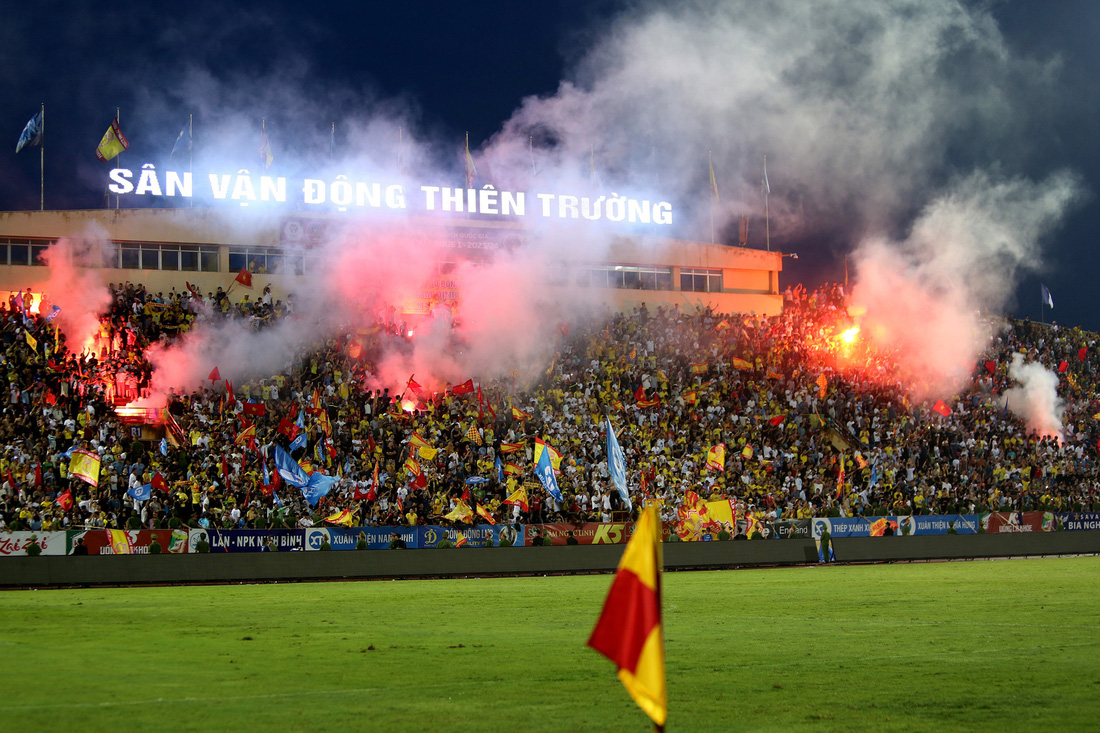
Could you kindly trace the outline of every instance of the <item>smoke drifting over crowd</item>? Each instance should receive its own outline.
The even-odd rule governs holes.
[[[674,235],[703,241],[715,212],[721,225],[763,210],[762,158],[768,154],[773,239],[811,241],[817,229],[840,226],[851,235],[857,300],[867,308],[864,331],[903,354],[926,396],[945,395],[961,382],[985,340],[976,311],[1002,309],[1019,277],[1042,266],[1041,241],[1082,194],[1073,174],[1052,170],[1039,182],[1022,173],[1029,140],[1060,73],[1056,60],[1024,57],[1008,46],[986,9],[950,0],[890,3],[871,0],[744,2],[683,2],[673,9],[642,3],[599,30],[554,94],[526,98],[486,144],[471,146],[478,173],[473,185],[508,190],[579,191],[675,202]],[[408,99],[384,99],[371,89],[329,88],[315,82],[309,63],[294,57],[264,79],[237,78],[192,66],[171,95],[150,84],[140,105],[163,112],[163,127],[174,132],[185,112],[195,112],[195,169],[256,171],[259,117],[265,116],[280,176],[318,170],[324,175],[462,187],[465,173],[460,140],[441,140]],[[392,350],[379,366],[380,385],[399,386],[412,372],[438,384],[548,363],[557,324],[590,312],[601,300],[599,292],[551,303],[540,286],[553,262],[598,261],[621,228],[536,220],[523,247],[476,266],[460,265],[450,277],[459,283],[462,349],[455,349],[444,328],[430,323],[412,343]],[[358,218],[312,253],[322,255],[295,292],[302,319],[259,334],[231,327],[194,334],[161,354],[158,387],[192,388],[217,364],[230,379],[261,373],[338,325],[372,314],[423,286],[442,257],[390,216],[382,222]],[[336,135],[318,121],[318,110],[362,109],[362,114],[336,116]],[[721,204],[709,190],[708,153],[715,169]]]

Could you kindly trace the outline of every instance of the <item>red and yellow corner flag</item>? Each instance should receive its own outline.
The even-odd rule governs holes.
[[[599,619],[587,643],[618,666],[618,676],[637,705],[659,726],[664,726],[667,718],[667,698],[661,618],[660,577],[661,567],[660,520],[655,504],[644,508],[634,533],[625,549]]]

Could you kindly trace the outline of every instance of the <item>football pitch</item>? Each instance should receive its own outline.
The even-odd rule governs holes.
[[[0,592],[1,719],[6,730],[111,730],[644,731],[653,729],[618,681],[611,663],[584,646],[611,582],[611,575],[517,578],[21,591]],[[1100,715],[1100,557],[665,573],[663,588],[670,730],[1096,730]]]

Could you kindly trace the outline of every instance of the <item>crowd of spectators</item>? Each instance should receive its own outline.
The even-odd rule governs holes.
[[[782,315],[769,318],[641,305],[630,313],[598,313],[560,327],[547,362],[486,380],[469,374],[477,388],[409,383],[368,390],[380,355],[406,334],[383,324],[352,330],[295,355],[291,369],[228,387],[222,380],[191,393],[168,396],[166,440],[137,441],[116,409],[147,390],[152,370],[145,352],[218,318],[242,319],[252,328],[265,328],[293,314],[293,299],[273,302],[269,289],[255,300],[188,289],[152,294],[139,284],[111,284],[112,302],[94,342],[77,351],[51,328],[47,295],[35,307],[21,294],[0,308],[0,347],[9,390],[0,421],[0,525],[6,529],[233,527],[284,528],[309,527],[345,510],[354,525],[480,523],[476,510],[498,522],[609,521],[630,516],[610,481],[604,442],[609,415],[625,454],[633,508],[657,500],[666,522],[674,522],[686,496],[731,500],[755,518],[1098,509],[1095,334],[1025,321],[990,319],[995,336],[976,364],[968,387],[938,410],[911,400],[902,372],[887,355],[865,348],[856,359],[839,358],[837,334],[852,325],[840,284],[814,291],[787,291]],[[997,398],[1011,385],[1007,367],[1017,351],[1059,373],[1064,429],[1061,438],[1032,434]],[[339,478],[316,507],[276,477],[275,446],[290,452],[305,468]],[[557,479],[565,501],[549,498],[533,471],[538,440],[561,454]],[[68,475],[73,447],[102,456],[98,486]],[[127,491],[150,483],[157,487],[150,499],[138,502]],[[525,490],[528,508],[505,500]],[[726,447],[715,467],[713,447]],[[291,449],[300,431],[306,446]]]

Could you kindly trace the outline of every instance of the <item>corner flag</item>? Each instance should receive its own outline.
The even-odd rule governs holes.
[[[661,565],[661,523],[655,504],[644,508],[634,533],[625,549],[599,619],[587,643],[617,665],[619,678],[637,705],[662,729],[667,719],[667,695],[661,615],[660,581]]]

